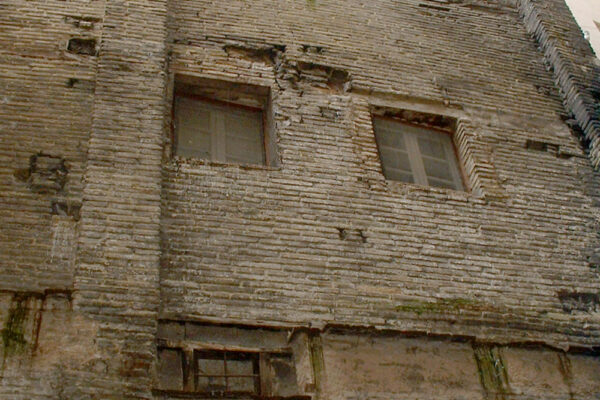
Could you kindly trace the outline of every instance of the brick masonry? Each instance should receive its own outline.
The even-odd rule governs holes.
[[[271,86],[282,168],[246,170],[232,165],[209,165],[187,160],[172,160],[166,164],[163,186],[162,315],[279,324],[343,324],[469,335],[497,340],[538,340],[561,346],[597,344],[596,315],[564,314],[558,293],[562,291],[597,293],[599,285],[597,272],[587,260],[598,246],[597,211],[594,195],[580,182],[593,170],[565,123],[561,100],[534,40],[529,36],[516,7],[508,3],[453,4],[435,12],[418,2],[382,2],[372,5],[323,2],[313,5],[301,2],[281,8],[267,2],[245,7],[199,7],[186,2],[173,5],[171,72]],[[469,183],[476,189],[467,194],[386,182],[381,173],[369,112],[370,105],[435,112],[458,117]],[[239,42],[250,46],[286,46],[277,63],[284,68],[306,61],[348,71],[351,87],[345,91],[329,91],[301,80],[296,87],[276,74],[269,63],[227,54],[223,47]],[[527,139],[552,143],[571,157],[526,148]],[[357,26],[365,26],[359,41],[350,41]],[[319,112],[323,107],[336,110],[336,118]],[[341,240],[338,229],[350,233]],[[319,53],[304,50],[318,45]]]
[[[10,0],[0,5],[0,65],[0,218],[0,328],[3,332],[0,399],[87,399],[152,398],[158,318],[322,331],[325,369],[316,394],[322,398],[366,399],[423,397],[480,398],[498,395],[514,398],[595,398],[600,327],[600,180],[591,163],[597,163],[594,104],[598,73],[591,54],[564,3],[502,0],[260,1],[101,0],[35,1]],[[270,87],[277,164],[269,167],[247,167],[171,157],[170,111],[175,74]],[[458,192],[386,181],[382,174],[371,121],[373,107],[446,115],[459,121],[454,138],[469,190]],[[498,346],[509,371],[504,381],[485,378],[480,346]],[[412,355],[405,365],[389,365],[354,353]],[[361,365],[372,365],[376,379],[361,382]],[[386,331],[388,336],[363,336],[361,329]],[[578,130],[584,133],[589,152],[580,144]],[[447,390],[428,388],[437,381]],[[544,367],[548,374],[527,374]]]

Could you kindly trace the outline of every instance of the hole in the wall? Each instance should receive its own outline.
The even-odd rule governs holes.
[[[320,105],[319,110],[319,111],[322,117],[329,119],[338,119],[341,115],[341,111],[329,107],[321,106]]]
[[[589,255],[588,258],[589,267],[593,270],[600,272],[600,250],[596,249],[593,254]]]
[[[549,152],[558,155],[560,146],[556,144],[534,140],[528,139],[525,144],[526,149],[536,151],[545,152]]]
[[[450,133],[455,133],[457,126],[457,121],[455,118],[443,115],[426,113],[412,110],[404,110],[392,109],[385,107],[373,106],[371,110],[373,115],[381,116],[387,118],[392,118],[401,122],[441,130]]]
[[[424,3],[420,3],[419,6],[419,7],[437,10],[438,11],[442,11],[446,12],[450,11],[450,9],[446,7],[439,6],[437,5]]]
[[[66,182],[68,171],[65,161],[62,157],[38,153],[30,157],[30,164],[28,180],[29,186],[32,191],[43,194],[48,193],[56,193],[62,190]]]
[[[349,90],[351,82],[351,78],[348,71],[331,66],[301,61],[297,63],[298,75],[299,80],[305,80],[317,86],[328,87],[331,89],[338,91],[345,91]]]
[[[86,79],[76,78],[68,78],[65,84],[66,88],[85,90],[94,91],[95,87],[95,81]]]
[[[547,151],[548,149],[548,143],[532,140],[527,140],[526,143],[526,148],[531,150],[540,151]]]
[[[285,52],[286,46],[284,45],[276,44],[256,45],[256,46],[240,43],[235,43],[231,44],[227,44],[223,46],[223,50],[227,53],[228,56],[235,56],[253,61],[269,63],[274,64],[279,55]]]
[[[363,230],[359,229],[358,228],[358,233],[361,239],[362,243],[366,243],[367,241],[367,237]]]
[[[322,46],[303,44],[301,48],[303,53],[322,54],[323,54],[325,50],[323,46]]]
[[[576,311],[591,313],[600,311],[600,297],[597,293],[585,292],[576,292],[560,291],[557,295],[561,303],[563,311],[569,313]]]
[[[97,53],[96,47],[97,41],[93,38],[72,38],[68,41],[67,50],[72,53],[84,55],[90,55],[95,56]]]
[[[67,200],[63,199],[53,199],[51,203],[52,213],[54,215],[65,216],[69,216],[73,217],[75,221],[79,221],[80,217],[81,203]]]
[[[94,24],[101,21],[102,19],[97,17],[87,16],[65,16],[65,22],[71,24],[76,27],[88,30],[94,28]]]
[[[600,87],[593,87],[589,89],[588,90],[588,91],[592,97],[595,102],[600,102]]]
[[[31,156],[29,160],[29,168],[15,170],[14,174],[15,178],[22,182],[27,183],[29,187],[33,192],[43,194],[56,193],[62,190],[66,182],[68,173],[68,168],[65,161],[62,157],[44,154],[40,152]]]

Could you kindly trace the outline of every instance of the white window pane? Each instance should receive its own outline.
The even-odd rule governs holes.
[[[252,111],[236,110],[235,112],[231,112],[224,115],[224,134],[226,134],[225,147],[226,161],[253,164],[264,164],[264,145],[262,135],[262,113]]]
[[[383,160],[387,169],[391,168],[400,169],[410,173],[411,171],[410,163],[408,153],[403,151],[399,151],[389,147],[382,147],[380,152]]]
[[[374,125],[377,142],[379,146],[382,166],[386,178],[393,180],[397,180],[407,182],[414,182],[412,170],[403,133],[399,128],[399,124],[393,121],[386,120],[378,118],[374,120]]]
[[[205,107],[203,102],[184,97],[177,97],[175,104],[175,123],[177,142],[176,154],[187,157],[192,157],[209,159],[211,146],[211,112],[209,108]]]
[[[388,146],[393,148],[406,150],[404,139],[402,133],[398,128],[398,123],[391,121],[380,119],[375,119],[375,131],[377,136],[378,143],[382,146]]]
[[[423,162],[426,174],[429,179],[434,178],[451,181],[453,180],[451,172],[449,163],[446,161],[441,161],[427,157],[423,157]]]
[[[427,137],[427,132],[423,135],[419,135],[418,140],[419,146],[422,156],[426,156],[433,157],[438,159],[445,160],[446,158],[443,141],[439,139],[439,135],[443,135],[445,134],[435,132],[431,132],[431,137]]]
[[[399,170],[393,169],[389,169],[385,171],[385,174],[388,179],[405,182],[410,183],[414,183],[414,178],[412,174]]]

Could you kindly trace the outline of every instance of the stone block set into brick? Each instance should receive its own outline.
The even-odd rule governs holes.
[[[205,399],[209,398],[327,400],[508,399],[600,399],[600,66],[563,0],[138,0],[4,0],[0,8],[0,399]]]

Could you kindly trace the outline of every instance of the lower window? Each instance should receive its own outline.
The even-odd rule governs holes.
[[[184,322],[167,321],[159,323],[157,361],[157,386],[153,393],[161,398],[175,399],[238,398],[302,398],[302,392],[299,388],[294,349],[301,335],[289,340],[288,330],[266,330],[262,329],[216,326]],[[298,347],[299,351],[307,353],[308,349],[304,347]]]
[[[236,394],[241,393],[259,395],[260,389],[259,353],[221,351],[194,351],[194,357],[195,391],[206,393]]]

